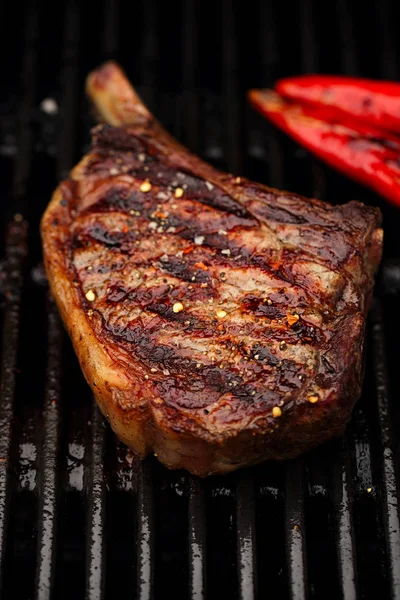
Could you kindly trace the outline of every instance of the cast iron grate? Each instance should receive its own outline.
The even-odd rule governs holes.
[[[246,106],[245,91],[250,87],[271,85],[279,76],[311,70],[393,78],[399,76],[399,49],[394,28],[399,12],[398,4],[383,1],[370,5],[342,0],[329,6],[316,0],[299,0],[290,8],[273,2],[235,3],[225,0],[210,5],[190,0],[170,4],[146,0],[126,4],[110,0],[99,2],[95,11],[77,0],[46,7],[36,2],[4,3],[0,9],[2,84],[0,92],[0,212],[3,224],[0,239],[3,258],[0,271],[2,344],[0,400],[0,585],[1,598],[72,598],[104,599],[122,593],[145,600],[173,593],[176,598],[222,598],[354,599],[383,598],[400,599],[400,534],[396,483],[398,410],[389,400],[389,374],[393,398],[398,391],[396,355],[399,325],[395,284],[399,279],[396,231],[400,220],[395,210],[383,205],[386,227],[386,258],[390,258],[371,311],[364,392],[345,437],[285,465],[266,464],[227,477],[201,481],[182,472],[168,472],[151,458],[140,465],[125,447],[118,443],[95,408],[48,292],[40,265],[39,219],[53,189],[86,148],[91,121],[83,95],[84,75],[102,60],[113,57],[121,61],[144,98],[175,135],[213,164],[274,185],[339,202],[355,197],[376,204],[380,199],[328,170],[266,124]]]

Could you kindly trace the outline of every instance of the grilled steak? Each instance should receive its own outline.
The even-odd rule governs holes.
[[[354,202],[339,207],[269,188],[213,169],[175,142],[150,115],[116,64],[108,62],[88,78],[88,92],[106,124],[94,128],[92,149],[57,189],[41,222],[46,269],[53,292],[87,380],[101,408],[117,435],[141,457],[153,451],[168,468],[183,468],[200,475],[225,472],[266,459],[287,459],[341,433],[360,393],[365,320],[372,291],[374,274],[381,257],[382,234],[379,210]]]

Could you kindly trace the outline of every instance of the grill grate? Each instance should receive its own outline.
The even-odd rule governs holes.
[[[271,85],[279,77],[299,72],[322,71],[396,78],[399,73],[399,44],[393,29],[400,7],[386,0],[368,8],[355,1],[345,0],[323,7],[315,0],[296,1],[289,19],[287,4],[264,2],[238,6],[230,0],[220,0],[210,13],[205,4],[190,0],[172,5],[148,0],[125,3],[103,0],[95,12],[76,0],[46,10],[36,2],[2,4],[0,25],[3,84],[0,94],[0,210],[5,224],[0,236],[3,259],[0,272],[2,351],[0,397],[0,593],[3,598],[114,598],[116,589],[143,600],[160,597],[173,588],[175,597],[195,599],[229,597],[246,600],[266,596],[286,599],[374,599],[378,585],[380,597],[400,600],[400,531],[396,477],[398,439],[394,435],[400,412],[390,403],[389,382],[396,395],[396,360],[390,356],[398,341],[397,298],[389,293],[399,279],[397,230],[400,220],[395,210],[383,204],[386,232],[386,258],[390,258],[371,311],[366,376],[363,395],[343,440],[334,441],[299,459],[283,465],[266,464],[225,477],[202,481],[185,473],[168,472],[152,458],[139,464],[127,449],[114,438],[95,407],[46,288],[40,265],[39,219],[54,187],[87,147],[90,121],[82,90],[85,74],[102,60],[113,57],[121,61],[143,97],[160,118],[183,142],[216,165],[258,180],[336,202],[356,197],[378,205],[377,197],[327,169],[256,116],[246,104],[244,93],[250,87]],[[59,114],[47,114],[38,107],[45,97],[56,98]]]

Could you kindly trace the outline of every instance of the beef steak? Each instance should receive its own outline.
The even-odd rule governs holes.
[[[168,468],[183,468],[200,475],[225,472],[266,459],[287,459],[341,433],[360,393],[365,322],[382,245],[379,210],[354,202],[337,206],[273,189],[215,170],[182,147],[165,132],[140,101],[116,63],[107,63],[88,77],[88,92],[105,124],[93,129],[93,147],[55,192],[42,220],[44,257],[51,288],[80,361],[81,367],[100,407],[118,436],[141,457],[153,451]]]

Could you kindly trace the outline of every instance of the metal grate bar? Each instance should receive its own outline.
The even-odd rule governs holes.
[[[87,517],[86,567],[86,600],[100,600],[104,598],[105,582],[105,517],[105,489],[103,468],[105,428],[103,418],[94,400],[91,427],[91,446],[88,458],[87,469],[87,500],[88,504]]]
[[[106,57],[111,59],[115,59],[118,48],[118,27],[119,7],[119,3],[115,0],[106,0],[104,12],[105,16],[104,23],[104,46]]]
[[[27,178],[29,174],[32,160],[32,151],[33,133],[31,125],[32,113],[35,97],[35,82],[37,55],[38,19],[36,1],[30,3],[25,22],[24,45],[24,51],[23,62],[21,72],[21,102],[19,110],[18,152],[17,152],[13,185],[13,195],[14,199],[17,203],[17,207],[13,205],[12,209],[17,210],[21,210],[25,207]]]
[[[384,77],[390,80],[397,80],[399,71],[397,61],[397,56],[394,38],[394,33],[391,24],[396,22],[391,14],[393,10],[393,3],[384,0],[382,0],[374,5],[377,11],[377,18],[379,26],[381,41],[383,47],[380,53],[381,59],[380,67],[383,77]]]
[[[255,505],[254,490],[254,480],[251,474],[241,476],[236,489],[237,501],[236,509],[237,537],[237,555],[238,577],[238,595],[240,600],[250,600],[256,598],[256,559],[255,550],[256,546],[255,537],[255,518],[254,509]]]
[[[146,100],[152,108],[154,105],[157,87],[156,83],[157,79],[157,65],[158,49],[157,26],[156,20],[157,14],[153,0],[144,0],[143,5],[143,22],[147,24],[144,30],[141,51],[141,59],[140,63],[141,69],[141,77],[146,95]]]
[[[383,316],[381,306],[377,300],[371,312],[374,361],[379,425],[382,448],[381,458],[382,464],[382,496],[383,518],[389,565],[389,578],[392,597],[395,600],[400,600],[400,528],[396,473],[393,450],[393,442],[389,404],[388,380]]]
[[[313,15],[313,9],[312,0],[306,0],[303,2],[298,2],[297,9],[300,21],[300,36],[302,67],[305,73],[314,73],[319,71],[318,56],[319,56],[318,47],[315,34],[315,27]],[[311,158],[311,163],[312,181],[313,189],[309,191],[314,197],[326,199],[326,180],[323,168],[317,161]]]
[[[190,598],[193,600],[203,600],[206,596],[206,524],[205,505],[204,482],[198,478],[190,477],[189,492],[189,582]]]
[[[298,2],[297,8],[300,21],[300,39],[302,54],[302,67],[305,73],[311,73],[318,72],[318,59],[319,53],[315,33],[315,28],[313,14],[313,9],[312,0],[307,0],[304,2]],[[310,191],[314,197],[326,199],[326,180],[323,169],[319,163],[311,158],[311,168],[313,189]]]
[[[354,532],[349,494],[349,468],[346,460],[345,443],[344,441],[341,455],[337,459],[334,465],[333,490],[336,508],[338,566],[341,591],[343,600],[355,600],[357,596],[356,585],[354,541]],[[305,72],[316,72],[318,68],[318,55],[311,2],[308,0],[303,3],[299,3],[298,9],[301,22],[300,33],[301,31],[302,65]],[[312,159],[312,175],[313,193],[319,196],[318,192],[326,193],[326,180],[323,169],[316,161]]]
[[[10,224],[6,242],[7,283],[4,290],[6,298],[4,325],[2,344],[1,382],[0,393],[0,562],[3,571],[6,546],[6,525],[8,521],[9,507],[9,495],[8,476],[11,440],[11,433],[13,413],[13,404],[15,385],[15,372],[17,360],[17,346],[20,322],[20,310],[23,280],[22,273],[26,251],[27,224],[24,222]],[[3,576],[0,576],[0,582],[3,583]]]
[[[61,361],[61,352],[62,332],[57,309],[53,301],[49,300],[48,305],[48,353],[45,401],[43,418],[44,428],[44,436],[39,473],[40,477],[38,520],[38,558],[35,587],[35,597],[39,600],[50,599],[55,575],[55,525],[57,502],[57,460],[59,429],[59,416]]]
[[[137,597],[141,600],[151,600],[154,595],[154,531],[153,502],[152,469],[151,458],[140,463],[140,468],[138,476],[138,504],[137,525],[138,529],[137,536]]]
[[[344,71],[347,75],[357,75],[357,55],[356,51],[355,38],[353,34],[353,21],[348,4],[348,0],[339,0],[336,4],[339,32],[339,36],[342,52],[342,60]]]
[[[76,0],[67,3],[65,21],[66,25],[64,39],[64,51],[62,73],[62,118],[61,131],[58,148],[58,156],[57,175],[59,181],[69,176],[69,172],[73,165],[76,137],[75,128],[78,104],[80,93],[78,77],[79,55],[80,17],[79,11]]]
[[[343,600],[356,600],[357,596],[354,541],[354,532],[352,520],[351,503],[349,492],[351,485],[351,480],[349,476],[349,467],[346,458],[348,450],[345,442],[342,442],[341,456],[334,468],[334,490],[337,515],[337,539],[338,563],[340,584]]]
[[[9,489],[8,480],[15,384],[15,372],[17,364],[17,354],[20,323],[20,310],[22,293],[24,260],[27,252],[27,223],[18,216],[9,224],[6,239],[6,280],[4,288],[5,304],[4,327],[3,331],[0,396],[0,568],[1,572],[0,585],[3,585],[4,578],[2,574],[4,566],[6,545],[6,527],[9,511]],[[30,121],[34,99],[35,68],[37,56],[35,42],[36,42],[38,25],[35,2],[32,2],[26,16],[24,32],[24,52],[21,73],[22,96],[19,111],[18,151],[16,159],[12,192],[13,202],[10,207],[12,211],[23,210],[25,203],[26,182],[30,172],[32,156],[32,132],[30,126]]]
[[[62,352],[62,327],[55,304],[50,302],[48,312],[48,356],[44,418],[45,433],[41,455],[38,524],[38,560],[35,587],[35,597],[39,600],[44,600],[51,597],[55,573],[57,482],[57,456],[59,445],[59,413]],[[66,15],[66,26],[64,36],[64,53],[63,60],[61,109],[63,117],[61,132],[58,145],[57,178],[61,179],[65,177],[71,168],[74,145],[74,124],[76,113],[76,71],[73,60],[78,56],[78,30],[77,15],[73,3],[68,3]]]
[[[198,67],[197,54],[198,45],[197,12],[196,7],[199,5],[193,0],[187,0],[184,4],[184,21],[185,25],[183,33],[183,70],[182,77],[183,99],[183,118],[185,130],[184,135],[185,142],[191,150],[200,152],[199,143],[199,109],[198,102],[199,98],[198,91],[195,84],[196,78],[196,72]]]
[[[261,64],[266,77],[261,86],[272,86],[277,75],[277,67],[279,64],[279,50],[277,36],[277,28],[275,22],[274,8],[271,2],[262,2],[260,6],[260,28],[259,35],[261,42]],[[258,121],[263,129],[263,143],[266,149],[268,176],[267,183],[272,186],[282,187],[284,180],[284,157],[281,145],[278,140],[278,134],[276,128],[271,127],[264,119]]]
[[[306,0],[303,2],[298,2],[297,5],[298,16],[300,23],[299,29],[301,36],[300,40],[301,44],[302,57],[302,65],[305,72],[315,72],[317,65],[317,58],[318,54],[314,32],[313,13],[312,0]]]
[[[307,574],[305,552],[304,527],[303,486],[303,464],[301,458],[288,462],[286,469],[285,496],[285,522],[286,540],[290,595],[291,600],[305,600],[307,597]]]
[[[222,59],[222,78],[224,95],[223,100],[224,130],[224,157],[228,169],[235,173],[239,173],[242,167],[242,145],[240,137],[240,130],[239,126],[240,120],[240,98],[238,82],[238,60],[236,43],[238,39],[235,33],[235,13],[232,0],[224,0],[222,4],[223,36]]]

